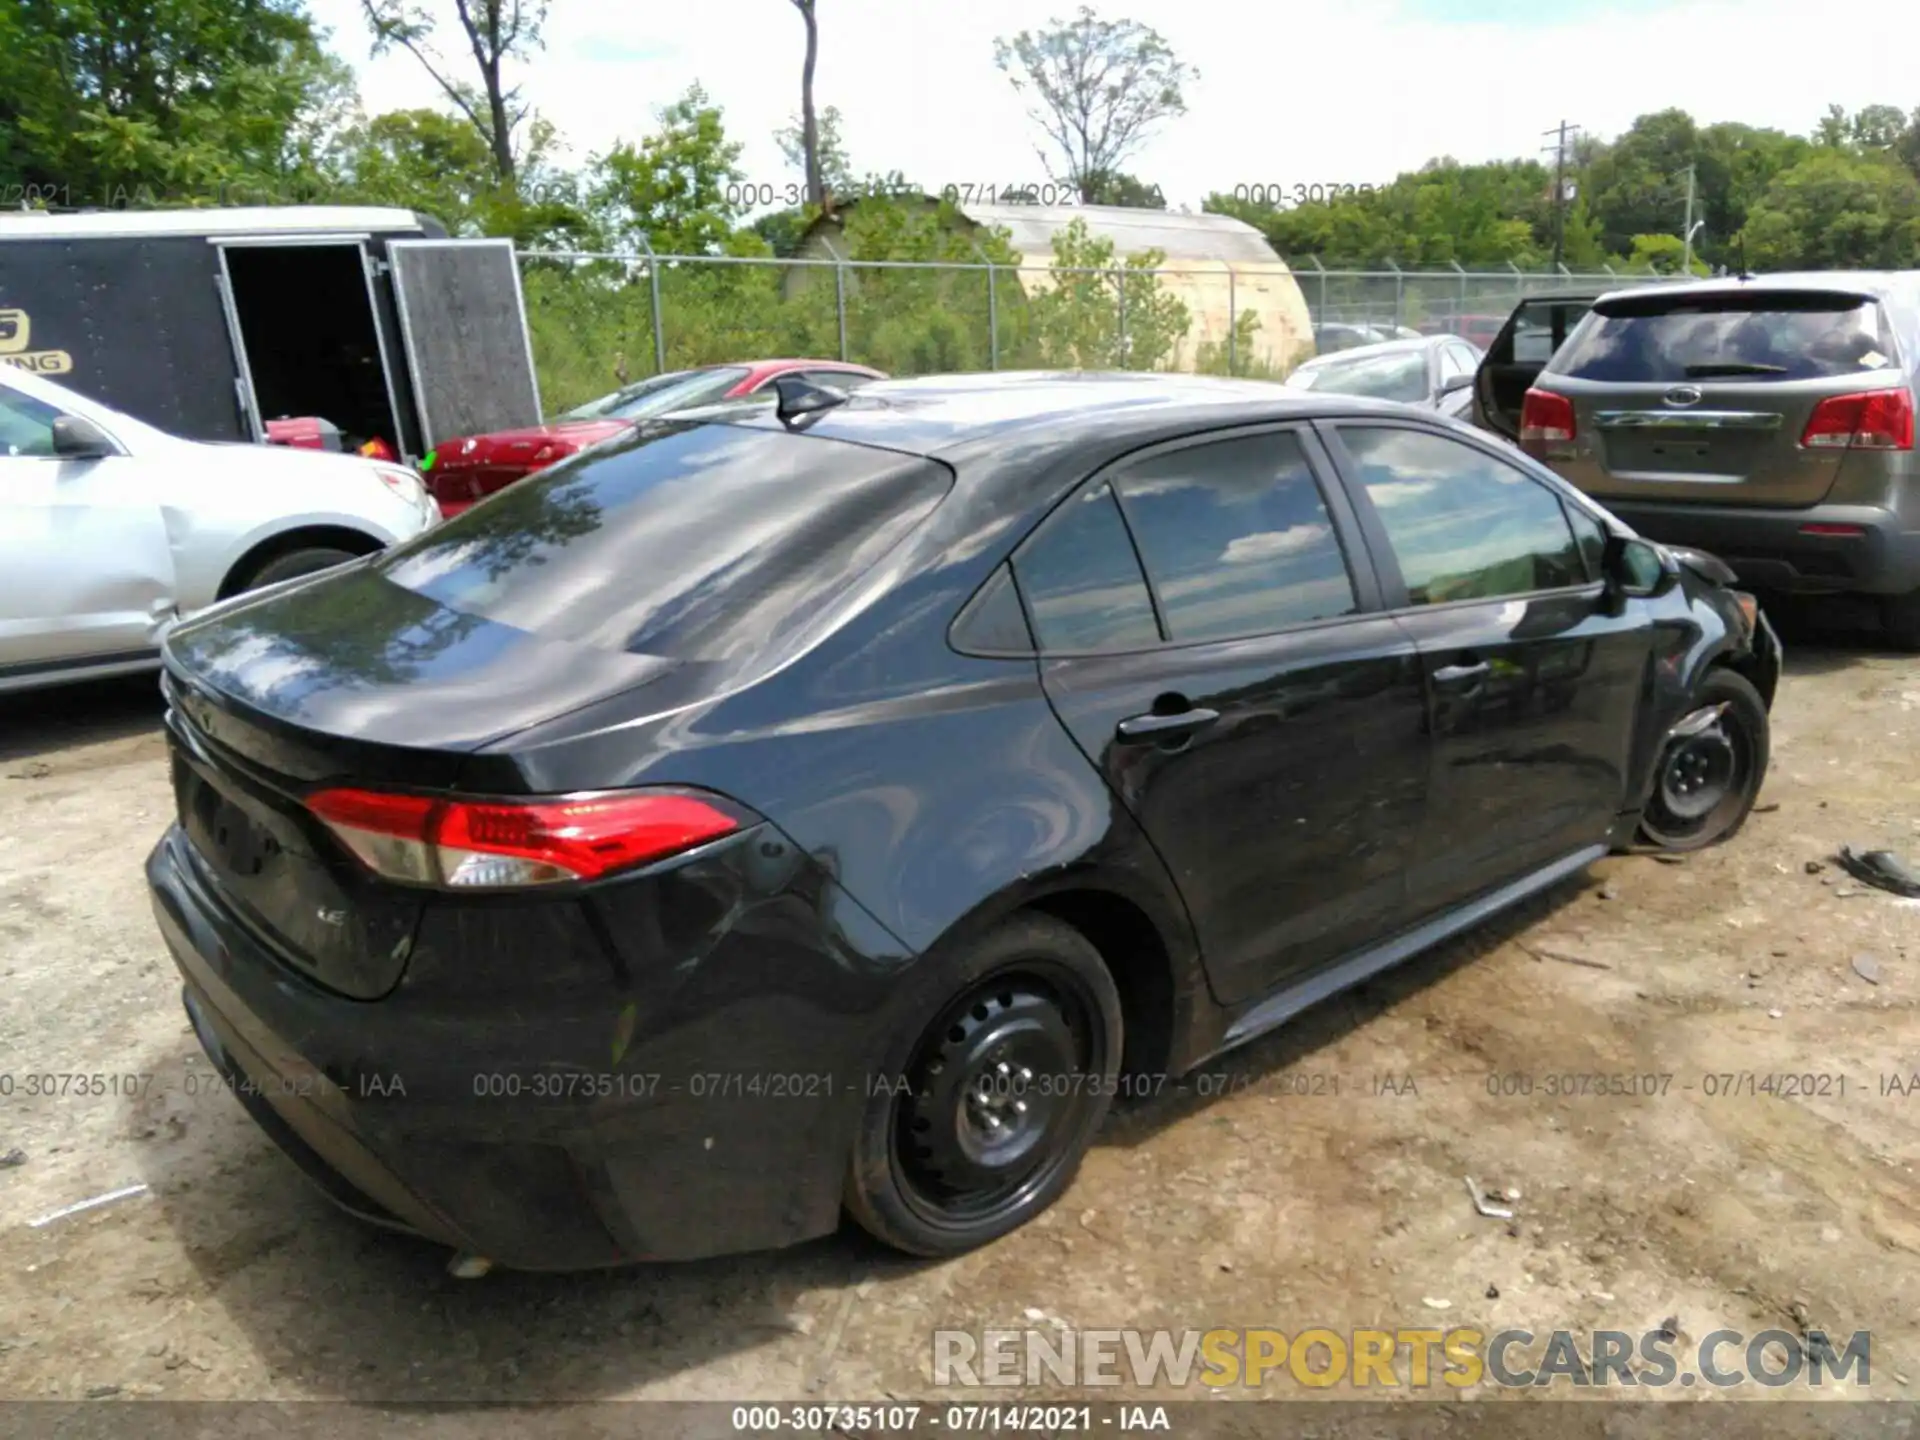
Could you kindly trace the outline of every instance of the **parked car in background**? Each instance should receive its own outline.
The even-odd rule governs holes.
[[[1509,437],[1652,538],[1712,550],[1751,588],[1777,592],[1858,594],[1875,598],[1890,639],[1920,650],[1920,461],[1915,454],[1914,415],[1920,375],[1920,274],[1825,272],[1639,287],[1602,296],[1528,300],[1490,350],[1476,387],[1479,422]]]
[[[1483,354],[1467,342],[1451,336],[1396,340],[1358,348],[1304,362],[1288,376],[1285,383],[1292,388],[1330,394],[1365,396],[1431,408],[1456,419],[1470,412],[1474,378]]]
[[[833,1232],[845,1211],[883,1241],[917,1255],[962,1253],[1036,1217],[1065,1191],[1115,1096],[1184,1072],[1577,872],[1630,838],[1690,851],[1738,829],[1765,776],[1779,652],[1763,617],[1710,560],[1651,545],[1511,446],[1408,407],[1257,382],[1170,375],[1022,374],[879,382],[797,419],[748,405],[727,421],[650,420],[394,550],[293,593],[242,601],[168,635],[165,689],[179,814],[149,858],[148,883],[200,1045],[264,1130],[345,1208],[511,1268],[571,1269],[771,1247]]]
[[[295,448],[181,440],[25,370],[0,365],[0,692],[153,669],[165,626],[226,597],[318,572],[422,533],[441,517],[411,467]]]
[[[1323,356],[1364,346],[1380,344],[1396,338],[1386,330],[1376,326],[1361,324],[1330,323],[1314,327],[1316,354]]]
[[[1426,325],[1427,333],[1455,335],[1483,349],[1490,345],[1505,324],[1507,316],[1491,314],[1466,314],[1435,318]]]
[[[884,377],[883,372],[837,360],[777,359],[700,367],[653,376],[565,412],[555,420],[542,425],[450,440],[438,447],[421,468],[445,515],[451,516],[526,475],[630,429],[638,421],[769,391],[775,379],[791,375],[843,389],[852,389]]]

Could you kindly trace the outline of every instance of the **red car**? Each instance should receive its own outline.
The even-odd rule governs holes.
[[[834,360],[775,359],[689,369],[654,376],[566,412],[548,424],[444,441],[423,467],[425,482],[448,518],[526,475],[627,430],[639,421],[768,391],[776,378],[797,374],[816,382],[847,390],[886,377],[883,372]]]

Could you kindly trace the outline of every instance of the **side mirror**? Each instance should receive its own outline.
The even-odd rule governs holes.
[[[1679,579],[1679,565],[1666,551],[1644,539],[1610,534],[1603,553],[1602,570],[1610,613],[1621,614],[1629,597],[1657,597],[1672,589]]]
[[[69,459],[97,459],[116,455],[118,451],[112,440],[93,422],[79,416],[63,415],[54,419],[51,426],[53,451],[57,457]]]
[[[1443,397],[1457,393],[1474,385],[1476,377],[1473,373],[1453,375],[1445,380],[1440,387],[1439,395]]]

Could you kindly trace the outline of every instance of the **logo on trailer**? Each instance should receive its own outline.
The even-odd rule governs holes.
[[[50,375],[67,374],[73,369],[71,354],[64,351],[28,351],[31,329],[30,315],[19,309],[0,309],[0,360],[29,372]]]
[[[1702,397],[1702,393],[1699,388],[1689,385],[1681,385],[1669,389],[1664,396],[1665,403],[1671,407],[1682,408],[1698,404]]]

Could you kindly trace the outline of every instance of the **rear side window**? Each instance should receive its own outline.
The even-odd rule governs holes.
[[[952,473],[932,460],[835,440],[727,425],[652,422],[628,438],[533,475],[493,499],[392,550],[377,565],[387,579],[447,607],[556,640],[689,661],[734,661],[772,648],[801,628],[924,520],[949,490]]]
[[[1316,392],[1360,396],[1415,404],[1426,398],[1428,391],[1428,360],[1423,350],[1414,350],[1354,358],[1328,364],[1308,372],[1309,384],[1303,386]]]
[[[1014,575],[1031,617],[1036,640],[1044,652],[1084,652],[1139,649],[1159,644],[1161,638],[1143,573],[1112,489],[1104,484],[1071,497],[1022,547],[1014,559]]]
[[[1194,642],[1256,636],[1290,626],[1354,613],[1356,599],[1332,520],[1297,436],[1273,433],[1189,446],[1146,459],[1125,469],[1113,479],[1174,642]]]
[[[1414,606],[1506,597],[1585,584],[1588,574],[1560,498],[1530,476],[1472,446],[1439,434],[1402,428],[1343,426],[1339,432],[1384,528]]]
[[[1824,379],[1873,373],[1895,364],[1896,347],[1878,303],[1845,294],[1743,292],[1701,297],[1620,301],[1597,308],[1549,368],[1553,374],[1584,380],[1670,384],[1701,380],[1776,381]]]
[[[54,456],[52,425],[62,412],[42,401],[6,387],[0,387],[0,456],[47,458]]]

